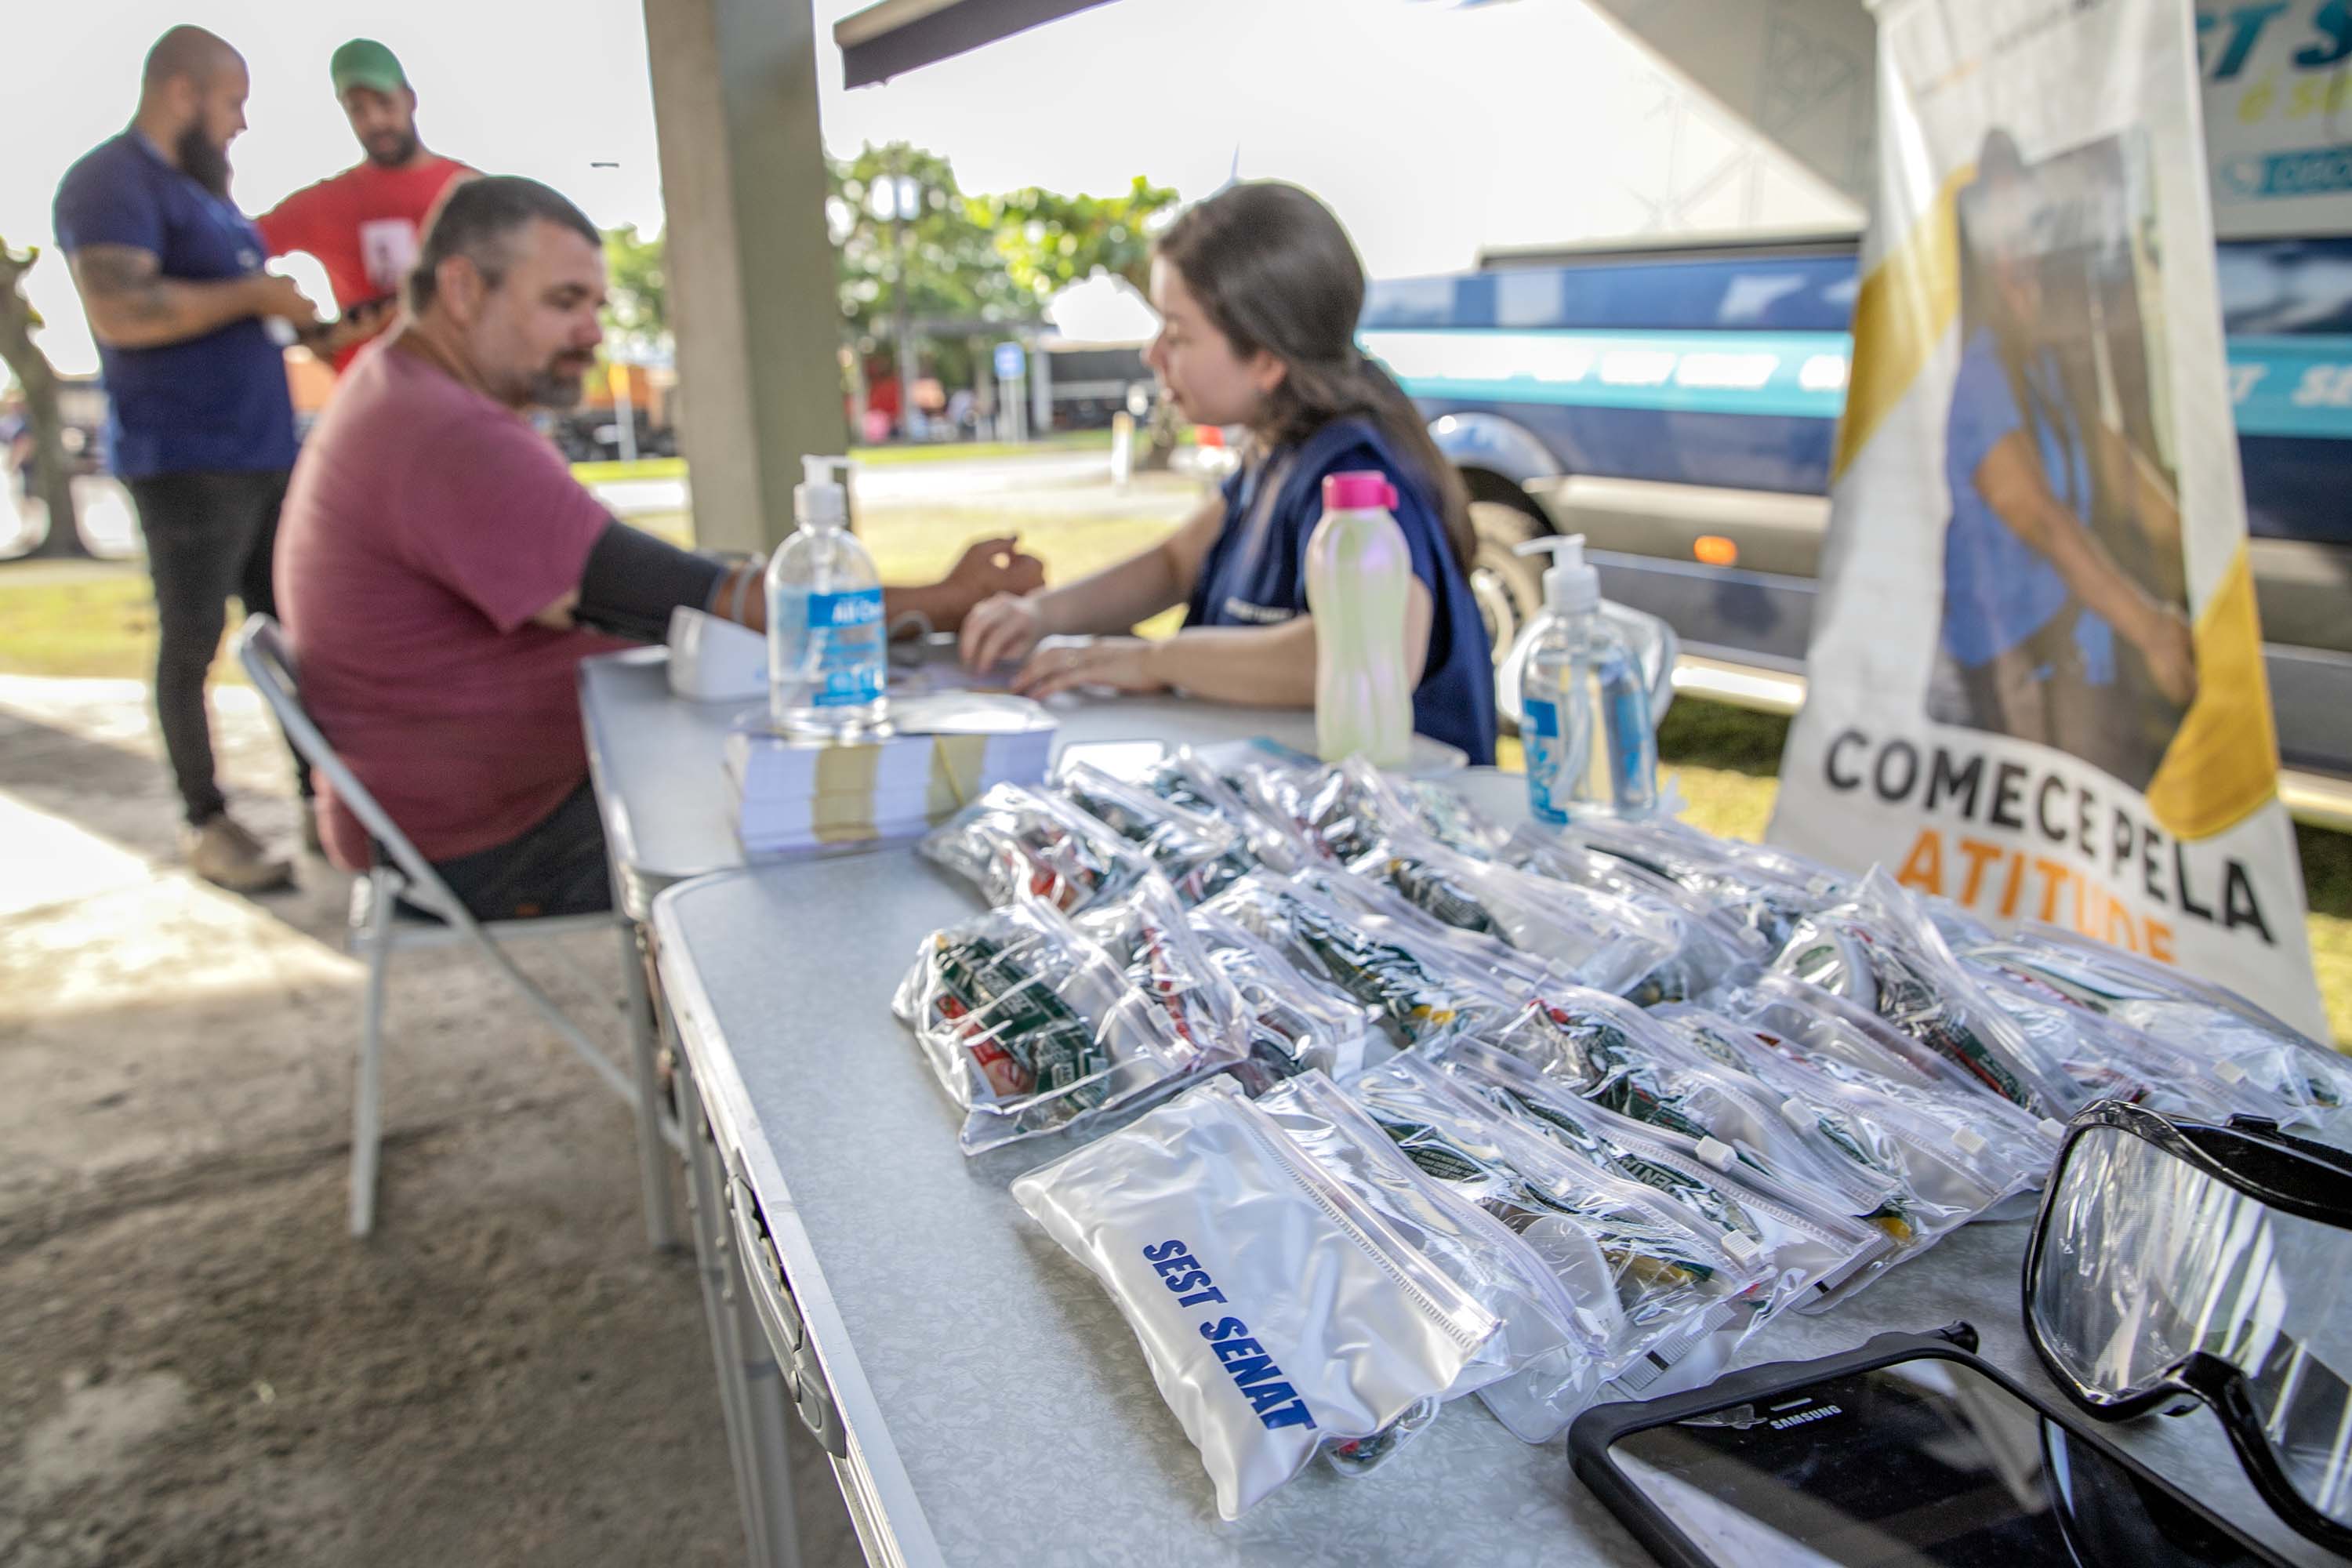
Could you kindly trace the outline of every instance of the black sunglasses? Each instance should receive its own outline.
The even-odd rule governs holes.
[[[2053,1381],[2086,1413],[2104,1421],[2125,1421],[2161,1407],[2185,1409],[2190,1401],[2203,1403],[2217,1414],[2251,1482],[2285,1523],[2338,1553],[2352,1555],[2352,1527],[2316,1506],[2294,1482],[2270,1436],[2256,1394],[2255,1377],[2268,1367],[2249,1369],[2204,1349],[2192,1349],[2132,1388],[2113,1389],[2088,1381],[2051,1337],[2041,1310],[2045,1282],[2053,1294],[2070,1289],[2064,1274],[2043,1278],[2059,1209],[2072,1198],[2067,1173],[2087,1139],[2124,1133],[2267,1210],[2340,1231],[2352,1230],[2352,1153],[2287,1134],[2268,1120],[2239,1115],[2223,1125],[2178,1121],[2133,1104],[2102,1100],[2079,1113],[2069,1125],[2036,1219],[2021,1278],[2028,1339]],[[2291,1395],[2310,1377],[2336,1378],[2347,1410],[2352,1410],[2352,1389],[2340,1383],[2352,1366],[2331,1369],[2311,1363],[2297,1366],[2286,1387]],[[2112,1190],[2091,1199],[2099,1205],[2125,1201]],[[2273,1333],[2273,1343],[2294,1343]]]

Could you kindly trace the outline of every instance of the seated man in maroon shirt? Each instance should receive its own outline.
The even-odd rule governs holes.
[[[606,279],[598,232],[568,199],[529,179],[490,176],[453,187],[427,235],[409,283],[411,319],[347,374],[297,461],[277,544],[278,599],[309,710],[342,758],[478,918],[584,912],[610,906],[603,834],[589,786],[574,668],[583,656],[662,636],[672,607],[687,604],[764,626],[758,565],[729,569],[615,522],[525,417],[527,408],[576,403],[597,342]],[[945,629],[989,594],[1036,587],[1040,566],[1000,538],[973,545],[940,584],[885,591],[889,616],[918,610]],[[323,836],[332,858],[349,869],[366,864],[370,847],[356,818],[322,788]]]

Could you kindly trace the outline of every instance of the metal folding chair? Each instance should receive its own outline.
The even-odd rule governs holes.
[[[384,980],[392,954],[402,949],[470,944],[479,950],[611,1089],[634,1107],[638,1096],[627,1075],[509,956],[502,943],[591,931],[612,931],[618,917],[613,913],[485,922],[471,915],[331,747],[300,702],[295,669],[278,623],[266,614],[250,616],[236,638],[237,657],[294,744],[390,857],[354,882],[350,917],[350,941],[368,964],[356,1072],[350,1201],[350,1232],[364,1237],[373,1227],[381,1131],[380,1079]],[[434,919],[400,912],[403,903]]]

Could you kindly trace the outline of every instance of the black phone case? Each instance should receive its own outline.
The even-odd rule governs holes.
[[[1721,1568],[1681,1531],[1616,1468],[1610,1452],[1612,1444],[1631,1433],[1743,1404],[1765,1403],[1790,1396],[1819,1382],[1920,1357],[1943,1358],[1967,1366],[1987,1377],[2067,1433],[2224,1531],[2258,1561],[2289,1568],[2275,1553],[2097,1435],[2070,1412],[2053,1406],[1973,1353],[1979,1341],[1972,1326],[1958,1321],[1933,1333],[1890,1332],[1875,1336],[1854,1351],[1812,1361],[1768,1363],[1742,1370],[1698,1389],[1651,1400],[1599,1405],[1580,1415],[1570,1428],[1569,1444],[1574,1472],[1650,1553],[1668,1568]]]

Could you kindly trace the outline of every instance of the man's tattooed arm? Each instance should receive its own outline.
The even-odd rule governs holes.
[[[259,272],[216,281],[164,278],[155,254],[133,246],[93,243],[74,251],[68,260],[95,338],[112,348],[155,347],[191,340],[251,316],[280,316],[306,326],[316,319],[316,310],[290,280]]]

